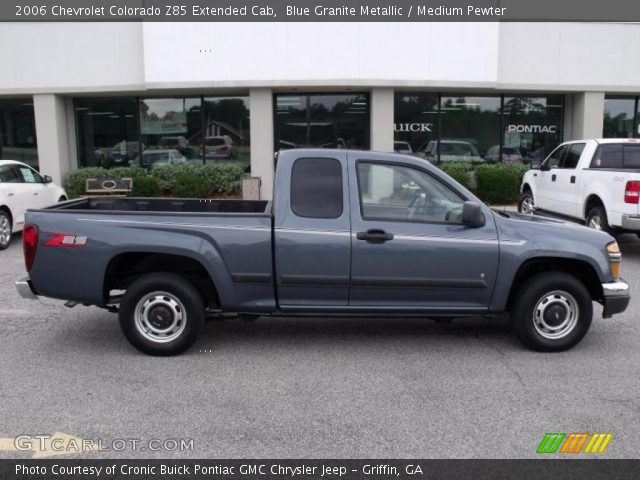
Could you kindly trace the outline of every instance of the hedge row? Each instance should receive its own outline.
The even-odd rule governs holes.
[[[133,178],[133,189],[131,195],[139,197],[156,197],[166,193],[178,197],[187,197],[204,198],[216,195],[237,195],[241,193],[241,182],[244,172],[241,166],[230,164],[220,164],[200,165],[182,164],[154,168],[149,172],[141,167],[123,167],[107,169],[100,167],[92,167],[82,168],[69,172],[64,178],[64,187],[71,198],[84,195],[86,182],[88,178],[112,177],[116,179],[129,177]]]
[[[464,186],[470,188],[472,174],[475,178],[476,188],[474,188],[476,194],[484,201],[490,204],[506,204],[515,203],[518,199],[521,182],[523,177],[529,166],[525,165],[487,164],[474,165],[469,163],[449,163],[440,166],[442,170]]]

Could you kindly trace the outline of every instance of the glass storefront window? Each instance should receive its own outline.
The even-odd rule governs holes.
[[[275,150],[308,147],[362,149],[369,149],[369,99],[368,94],[316,94],[310,95],[288,94],[277,94],[275,100]]]
[[[250,168],[250,109],[248,96],[240,96],[236,97],[204,97],[204,123],[202,131],[202,138],[199,142],[204,146],[204,157],[206,162],[220,162],[240,164],[247,172]]]
[[[608,138],[629,138],[634,136],[634,118],[636,106],[636,98],[626,98],[606,97],[604,104],[603,137]]]
[[[412,153],[424,150],[429,142],[438,138],[438,95],[430,93],[412,93],[404,94],[398,92],[395,97],[394,132],[394,150],[401,153]]]
[[[521,156],[525,163],[539,164],[562,140],[562,128],[564,104],[564,99],[563,95],[529,96],[520,96],[504,97],[503,112],[503,159],[512,152],[516,156]]]
[[[436,161],[438,153],[440,163],[465,161],[470,162],[481,162],[486,155],[500,146],[500,111],[501,97],[469,96],[442,96],[440,105],[441,119],[441,137],[439,145],[434,140],[425,147],[425,157],[431,161]]]
[[[137,117],[137,101],[135,97],[117,97],[115,98],[75,98],[74,105],[77,129],[78,153],[78,161],[80,166],[101,166],[107,168],[119,166],[128,166],[130,161],[138,156],[140,147]]]
[[[21,161],[37,169],[38,169],[38,158],[34,111],[32,98],[27,97],[16,99],[4,99],[0,100],[0,159]]]
[[[158,162],[167,163],[190,163],[201,164],[203,161],[201,139],[202,116],[201,107],[201,97],[191,98],[149,98],[140,100],[140,124],[141,140],[143,152],[139,158],[134,159],[133,164],[149,167]]]

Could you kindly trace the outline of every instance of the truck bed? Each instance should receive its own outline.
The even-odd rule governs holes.
[[[53,205],[45,210],[102,211],[127,212],[176,212],[199,213],[267,214],[271,212],[269,201],[253,200],[224,200],[161,198],[102,197],[85,197]]]

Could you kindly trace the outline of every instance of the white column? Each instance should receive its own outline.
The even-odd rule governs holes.
[[[34,94],[33,99],[38,151],[39,169],[41,173],[51,176],[55,183],[61,184],[65,174],[72,168],[70,157],[70,149],[65,101],[64,97],[53,94]]]
[[[603,134],[604,92],[582,92],[574,95],[573,102],[573,118],[572,139],[600,138]]]
[[[370,116],[371,120],[370,132],[371,144],[371,149],[376,151],[393,152],[394,132],[394,88],[373,88],[371,91],[371,112]]]
[[[250,90],[250,128],[251,144],[250,148],[251,156],[251,176],[261,178],[261,199],[271,199],[273,191],[274,165],[274,140],[273,95],[272,90],[268,88],[255,88]]]

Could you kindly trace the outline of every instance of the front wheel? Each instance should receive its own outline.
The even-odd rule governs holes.
[[[534,214],[535,209],[534,199],[531,190],[525,190],[522,194],[518,202],[518,212],[526,214]]]
[[[512,311],[513,325],[517,336],[526,346],[533,350],[550,352],[567,350],[575,345],[585,336],[591,325],[593,309],[591,296],[582,282],[570,275],[560,272],[546,272],[533,276],[518,289]]]
[[[169,273],[152,273],[137,279],[126,291],[120,305],[119,318],[121,328],[128,341],[139,350],[150,355],[168,356],[181,353],[193,345],[203,329],[205,321],[205,308],[203,300],[193,285],[181,276]]]
[[[10,245],[12,236],[12,223],[10,218],[8,214],[4,211],[0,210],[0,250],[4,250]]]

